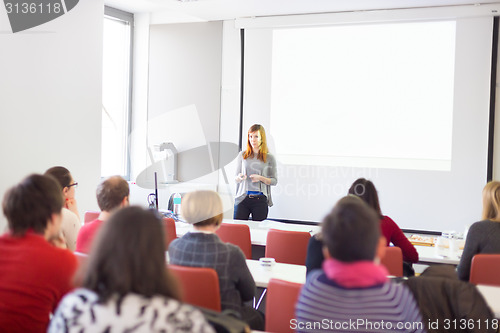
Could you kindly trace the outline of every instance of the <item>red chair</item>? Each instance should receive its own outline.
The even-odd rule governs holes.
[[[166,249],[168,249],[169,245],[173,240],[177,238],[175,220],[171,218],[163,218],[165,230],[165,241]]]
[[[301,265],[305,265],[308,243],[311,236],[308,232],[288,231],[282,230],[270,229],[267,235],[265,254],[265,256],[275,258],[276,262],[277,262]]]
[[[100,214],[100,212],[96,211],[86,211],[84,214],[84,223],[87,223],[96,220]]]
[[[168,268],[180,283],[182,297],[183,301],[189,304],[206,308],[221,312],[221,304],[219,282],[217,272],[212,268],[180,266],[176,265],[168,265]]]
[[[75,257],[77,258],[78,264],[79,267],[83,266],[87,264],[88,256],[87,254],[80,252],[74,252]]]
[[[471,268],[469,282],[473,284],[478,284],[496,286],[500,286],[500,254],[476,254],[472,259],[471,264]]]
[[[74,252],[74,254],[77,260],[78,264],[77,273],[76,271],[75,277],[73,282],[77,287],[81,286],[82,282],[83,275],[87,268],[88,262],[88,255],[84,253],[78,252]]]
[[[394,246],[391,247],[386,247],[385,254],[383,258],[381,258],[380,263],[386,267],[390,275],[398,277],[403,277],[403,258],[401,248]]]
[[[248,225],[240,224],[234,224],[222,223],[216,233],[222,241],[233,244],[237,246],[242,250],[244,254],[247,259],[252,259],[252,249],[251,242],[250,229]]]
[[[294,332],[290,327],[290,320],[295,318],[295,307],[303,284],[294,283],[276,279],[271,279],[267,288],[266,313],[265,332],[275,332],[279,333],[284,332]]]

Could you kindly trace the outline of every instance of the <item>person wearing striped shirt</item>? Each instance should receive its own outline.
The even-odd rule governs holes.
[[[299,332],[426,332],[416,303],[410,291],[403,285],[389,282],[387,270],[377,262],[385,250],[385,239],[381,235],[378,216],[375,211],[359,198],[354,196],[348,196],[341,199],[323,221],[322,230],[325,260],[321,270],[315,270],[310,273],[304,286],[301,291],[296,307],[296,317],[290,321],[290,328]]]

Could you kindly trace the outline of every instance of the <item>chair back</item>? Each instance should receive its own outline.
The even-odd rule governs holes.
[[[217,311],[221,311],[221,304],[219,282],[217,273],[213,268],[199,267],[192,267],[173,265],[168,265],[168,268],[178,280],[181,288],[182,300],[189,304]]]
[[[88,255],[84,253],[80,252],[73,252],[76,258],[78,263],[77,274],[75,274],[74,283],[76,287],[77,287],[81,286],[82,282],[83,273],[87,270],[88,260]]]
[[[247,260],[248,259],[252,259],[252,249],[251,242],[250,229],[248,225],[242,224],[236,224],[222,223],[216,233],[222,241],[233,244],[239,247],[243,252]]]
[[[303,284],[301,284],[275,279],[270,279],[267,289],[266,304],[266,313],[265,332],[272,332],[280,333],[289,332],[294,332],[290,327],[290,320],[295,318],[295,307]]]
[[[87,254],[80,252],[73,252],[77,260],[79,268],[80,267],[86,265],[88,260],[88,254]]]
[[[403,277],[403,258],[401,248],[394,246],[391,247],[386,247],[384,257],[380,259],[381,264],[385,266],[388,271],[390,275],[398,277]]]
[[[84,224],[92,221],[96,220],[100,214],[100,212],[98,211],[86,211],[84,214]]]
[[[311,236],[308,232],[291,231],[270,229],[267,235],[265,254],[265,256],[275,258],[276,262],[301,265],[305,265],[308,243]]]
[[[166,250],[168,250],[169,245],[173,240],[177,238],[175,220],[171,218],[163,218],[165,230],[165,242]]]
[[[477,254],[472,258],[470,275],[469,282],[473,284],[478,284],[496,286],[500,286],[500,254]]]

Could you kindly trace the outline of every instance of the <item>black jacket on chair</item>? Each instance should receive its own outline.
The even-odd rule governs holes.
[[[410,278],[404,282],[412,292],[422,314],[422,321],[429,332],[497,332],[492,327],[494,316],[484,299],[475,286],[466,282],[459,280],[454,267],[450,265],[437,265],[428,267],[420,276]]]

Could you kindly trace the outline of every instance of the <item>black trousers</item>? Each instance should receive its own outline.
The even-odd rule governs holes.
[[[253,221],[261,221],[266,219],[268,215],[268,206],[267,197],[264,195],[247,195],[243,201],[238,204],[234,206],[234,213],[233,218],[240,220],[248,220],[251,213]]]

